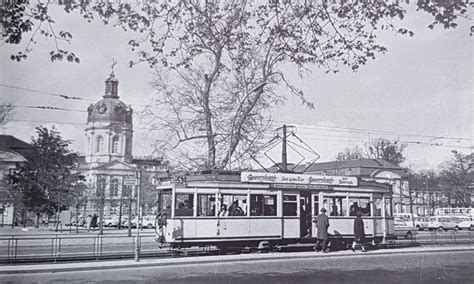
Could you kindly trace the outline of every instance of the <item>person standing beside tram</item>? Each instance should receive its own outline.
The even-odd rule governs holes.
[[[321,208],[321,214],[320,214],[313,220],[316,224],[317,234],[317,240],[315,246],[315,250],[316,252],[321,251],[326,253],[329,251],[327,250],[328,234],[329,220],[327,215],[325,214],[326,210],[325,208]],[[320,244],[322,246],[320,251],[319,248]]]
[[[355,238],[352,245],[352,251],[356,252],[355,251],[356,245],[358,244],[360,245],[363,252],[366,252],[364,244],[365,234],[364,225],[363,221],[361,217],[362,213],[359,209],[356,214],[356,218],[354,221],[354,234]]]

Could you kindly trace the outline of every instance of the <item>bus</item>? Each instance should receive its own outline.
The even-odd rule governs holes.
[[[445,208],[439,208],[435,209],[434,215],[437,216],[457,217],[462,218],[468,218],[472,220],[474,219],[474,212],[473,208],[453,208],[447,207]]]
[[[360,210],[365,226],[366,240],[380,243],[393,236],[392,190],[390,185],[358,180],[356,177],[340,176],[324,176],[304,174],[234,171],[207,171],[198,174],[168,178],[160,181],[158,188],[160,214],[156,218],[156,229],[157,239],[175,248],[195,246],[215,246],[221,249],[229,247],[261,247],[263,243],[270,247],[298,243],[308,243],[315,242],[316,230],[315,224],[312,220],[325,208],[329,218],[329,247],[345,246],[354,240],[353,225],[355,217],[354,210]]]

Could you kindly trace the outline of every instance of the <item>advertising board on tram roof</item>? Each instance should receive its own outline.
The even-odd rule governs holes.
[[[241,182],[254,183],[268,183],[275,184],[273,183],[283,184],[299,184],[318,185],[341,186],[358,186],[357,177],[339,176],[327,176],[319,175],[299,174],[279,173],[257,172],[241,172]]]

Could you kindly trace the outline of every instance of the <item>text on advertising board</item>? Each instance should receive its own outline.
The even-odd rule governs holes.
[[[241,172],[241,182],[256,183],[282,183],[305,184],[325,185],[342,186],[356,186],[358,185],[356,177],[338,176],[330,176],[314,175],[298,174],[276,173],[250,172]]]

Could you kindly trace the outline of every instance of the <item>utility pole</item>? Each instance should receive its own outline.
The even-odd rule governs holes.
[[[137,219],[136,230],[137,228],[136,237],[136,244],[135,257],[135,261],[139,262],[140,244],[140,225],[141,217],[140,198],[140,194],[142,183],[142,172],[141,170],[136,172],[138,181],[137,190]]]
[[[287,148],[286,131],[286,125],[283,125],[283,129],[282,146],[282,170],[283,172],[287,172]]]

